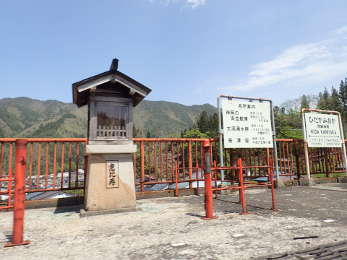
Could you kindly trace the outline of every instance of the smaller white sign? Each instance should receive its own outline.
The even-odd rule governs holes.
[[[306,140],[308,144],[308,147],[341,147],[342,141],[339,123],[339,119],[338,115],[327,114],[314,112],[304,113],[304,117],[306,133]]]

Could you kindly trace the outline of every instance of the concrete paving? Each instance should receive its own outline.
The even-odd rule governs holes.
[[[324,183],[326,184],[321,184],[312,186],[312,188],[324,190],[329,190],[336,191],[347,192],[347,183]]]
[[[26,211],[25,239],[32,240],[30,245],[11,248],[0,248],[0,259],[139,259],[252,259],[277,254],[284,254],[332,243],[347,241],[347,196],[345,192],[304,187],[291,187],[277,192],[279,211],[274,212],[269,209],[271,205],[271,194],[269,190],[249,190],[246,197],[250,215],[239,215],[240,207],[236,193],[220,196],[214,201],[218,218],[214,220],[204,220],[203,196],[190,196],[175,198],[162,198],[138,200],[140,211],[80,218],[78,208],[60,209],[34,209]],[[11,233],[12,212],[0,212],[0,243],[4,243]]]

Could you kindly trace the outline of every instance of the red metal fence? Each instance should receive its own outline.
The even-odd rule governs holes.
[[[210,152],[211,146],[209,141],[204,142],[205,160],[204,172],[205,194],[205,215],[204,219],[211,219],[215,218],[213,207],[213,193],[214,191],[217,198],[217,192],[224,190],[239,190],[239,199],[242,209],[241,214],[248,214],[245,193],[245,189],[256,188],[270,188],[272,197],[271,209],[276,211],[275,189],[273,171],[274,166],[273,165],[269,149],[266,150],[266,163],[262,165],[246,166],[243,165],[243,160],[241,157],[237,158],[235,166],[226,166],[212,167],[210,157],[208,154],[206,157],[206,153]],[[255,182],[253,177],[258,177],[247,174],[249,169],[262,170],[261,174],[264,179],[260,182]],[[223,181],[221,178],[222,172],[227,172],[227,179]]]
[[[84,152],[86,140],[81,138],[72,139],[28,139],[28,144],[27,148],[28,154],[27,176],[26,181],[26,192],[49,191],[83,189],[84,187],[85,171],[86,167],[85,163]]]
[[[207,219],[214,218],[212,192],[235,189],[239,191],[242,213],[247,214],[245,194],[245,189],[256,187],[272,188],[272,210],[276,208],[275,202],[272,149],[224,149],[225,167],[219,165],[218,142],[210,139],[178,138],[135,138],[134,142],[138,147],[137,152],[133,155],[135,183],[138,192],[172,189],[178,194],[180,189],[188,189],[199,188],[199,183],[203,181],[205,189],[205,207]],[[5,246],[14,246],[30,243],[23,240],[24,214],[24,206],[25,194],[36,192],[61,191],[84,190],[87,171],[87,159],[85,152],[86,138],[31,138],[23,140],[12,138],[0,138],[0,210],[14,208],[13,212],[14,216],[12,240]],[[280,175],[300,178],[305,173],[304,146],[302,141],[290,139],[277,139],[278,163]],[[315,148],[309,150],[310,165],[312,174],[324,174],[329,177],[332,173],[344,171],[343,158],[341,149],[331,148]],[[265,177],[261,182],[254,182],[254,178]],[[220,179],[223,171],[225,180]]]
[[[137,153],[134,154],[134,171],[137,189],[137,191],[142,191],[160,189],[171,189],[176,182],[188,184],[190,189],[193,188],[193,184],[204,179],[202,170],[203,164],[203,141],[206,139],[182,138],[135,138],[134,141],[138,145]],[[176,180],[176,168],[178,175],[178,180]]]
[[[280,176],[287,176],[299,179],[301,176],[306,174],[306,168],[304,152],[304,141],[297,139],[277,139],[277,152],[279,172]],[[323,175],[328,177],[336,173],[344,172],[345,170],[343,161],[342,150],[341,148],[309,148],[309,157],[311,173],[313,175]],[[224,149],[224,164],[228,166],[236,166],[237,158],[242,158],[245,165],[249,166],[266,165],[267,155],[268,153],[272,158],[272,149]],[[257,177],[262,176],[267,173],[262,169],[261,169],[255,167],[255,168],[246,170],[249,177]],[[216,148],[212,157],[216,160],[218,165],[219,158]]]
[[[267,165],[267,161],[272,157],[272,149],[224,149],[223,153],[224,157],[224,165],[228,166],[232,166],[236,167],[237,161],[238,158],[242,158],[244,165],[251,166],[255,166],[247,168],[247,176],[250,178],[255,178],[267,175],[267,170],[263,168],[256,167],[256,166]],[[297,174],[295,149],[298,144],[298,142],[292,139],[277,139],[277,151],[279,171],[281,176],[293,176]],[[216,150],[214,153],[214,159],[217,160],[217,164],[218,166],[219,156]],[[236,171],[229,171],[233,173]]]
[[[13,194],[14,180],[13,169],[15,161],[13,158],[14,156],[14,140],[2,140],[0,148],[0,209],[8,209],[13,207]]]
[[[84,189],[84,182],[86,171],[84,153],[86,139],[82,138],[27,138],[28,143],[26,146],[27,154],[25,178],[25,192],[28,193],[43,191],[54,191],[69,190]],[[8,208],[12,207],[13,197],[13,190],[14,184],[13,171],[15,163],[14,157],[15,151],[15,138],[0,138],[0,209]]]
[[[306,175],[306,168],[304,152],[304,143],[302,140],[294,139],[279,139],[277,142],[278,156],[278,160],[280,175],[285,176],[291,176],[295,177],[299,179],[302,175]],[[311,175],[319,175],[329,177],[336,173],[340,173],[345,171],[343,160],[342,152],[343,152],[341,148],[309,148],[309,159]]]
[[[204,178],[202,168],[204,160],[203,153],[203,139],[185,138],[133,138],[138,149],[134,156],[134,169],[137,191],[149,191],[184,188],[198,188]],[[83,138],[28,138],[25,189],[27,193],[42,191],[62,191],[83,190],[87,164],[84,152],[87,139]],[[0,208],[5,209],[12,207],[14,180],[13,176],[14,170],[15,138],[0,138]],[[283,176],[299,177],[306,173],[302,140],[286,139],[277,139],[279,172]],[[236,166],[237,158],[242,158],[245,169],[245,176],[250,179],[268,175],[267,169],[258,166],[266,165],[272,153],[272,149],[224,149],[225,166]],[[333,148],[314,148],[309,151],[312,174],[323,174],[327,176],[344,170],[341,149]],[[219,166],[218,141],[212,141],[211,161],[215,167]],[[225,171],[226,179],[232,179],[237,173],[236,169]]]

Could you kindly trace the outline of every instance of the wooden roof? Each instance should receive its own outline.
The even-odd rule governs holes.
[[[104,72],[82,80],[72,84],[73,98],[73,103],[78,105],[79,107],[87,104],[88,102],[90,91],[93,88],[97,88],[102,85],[106,83],[112,82],[117,83],[117,86],[121,85],[123,87],[128,89],[133,101],[134,107],[145,98],[152,90],[142,84],[123,73],[118,70],[118,60],[114,59],[109,70]]]

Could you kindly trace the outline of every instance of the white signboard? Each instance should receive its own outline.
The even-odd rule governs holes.
[[[342,141],[339,124],[339,120],[338,115],[327,114],[311,112],[312,113],[304,113],[305,124],[306,134],[306,140],[308,144],[308,147],[341,147]]]
[[[224,143],[224,148],[273,148],[273,141],[271,121],[271,108],[269,102],[247,101],[231,99],[232,100],[222,99],[221,104],[223,119]]]

